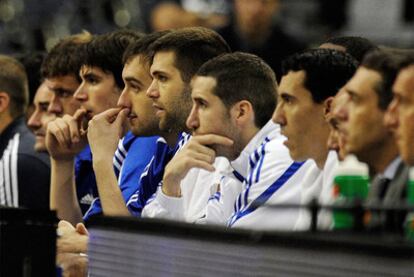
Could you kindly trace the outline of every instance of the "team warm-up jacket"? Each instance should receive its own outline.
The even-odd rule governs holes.
[[[139,181],[136,191],[132,195],[127,202],[127,207],[131,214],[138,217],[141,216],[141,213],[146,204],[151,202],[154,197],[158,187],[162,186],[162,180],[165,167],[175,154],[187,143],[191,136],[183,131],[179,136],[177,142],[171,149],[163,138],[158,138],[155,153],[151,160],[141,175]]]
[[[182,197],[172,197],[165,195],[162,191],[161,187],[159,187],[155,195],[147,204],[144,208],[142,214],[143,217],[152,217],[170,219],[190,222],[194,222],[204,217],[206,210],[206,205],[210,197],[216,193],[218,184],[222,176],[223,171],[227,171],[230,166],[229,162],[226,158],[218,157],[214,163],[215,172],[211,172],[198,168],[192,168],[181,182],[180,185]]]
[[[306,173],[312,166],[312,162],[294,162],[291,158],[288,150],[283,143],[286,138],[280,133],[280,126],[270,120],[255,136],[248,144],[237,159],[230,163],[235,170],[223,178],[220,184],[220,192],[209,201],[205,222],[210,223],[226,224],[230,227],[247,228],[252,229],[293,230],[299,218],[300,208],[273,207],[270,205],[300,204],[302,199],[301,184]],[[242,183],[241,190],[237,195],[237,182]]]
[[[20,117],[12,122],[0,135],[0,205],[11,207],[21,207],[41,209],[49,209],[50,171],[49,156],[45,153],[39,153],[34,150],[35,137],[31,131],[27,128],[24,118]]]
[[[313,182],[307,181],[302,183],[302,205],[308,205],[312,200],[316,200],[319,205],[324,206],[332,205],[334,200],[333,189],[333,184],[335,172],[339,162],[337,154],[334,150],[329,151],[323,168],[321,169],[317,168],[315,162],[313,168],[307,172],[305,179],[310,180],[314,180]],[[332,214],[331,210],[327,209],[321,209],[318,213],[318,218],[317,225],[319,229],[328,230],[333,227]],[[305,230],[309,228],[311,219],[310,213],[308,209],[301,209],[300,219],[295,228],[297,230]]]
[[[92,154],[89,144],[82,151],[75,156],[74,173],[75,171],[75,182],[77,198],[83,215],[89,210],[93,202],[98,196],[98,192],[96,184],[96,180],[93,168]]]
[[[136,192],[140,183],[139,181],[141,175],[154,155],[157,148],[157,140],[160,138],[156,136],[148,137],[138,137],[129,132],[119,141],[113,160],[114,170],[115,175],[117,176],[119,188],[126,203],[130,198],[132,194]],[[103,213],[101,202],[97,194],[90,207],[84,215],[84,222],[94,215],[98,215]]]

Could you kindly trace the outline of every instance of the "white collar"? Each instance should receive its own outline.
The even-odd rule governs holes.
[[[396,172],[398,168],[398,167],[402,161],[400,156],[398,156],[388,165],[381,175],[386,178],[390,179],[390,180],[394,179]]]
[[[250,156],[259,145],[264,141],[266,137],[270,139],[282,134],[280,134],[280,125],[276,124],[271,120],[264,126],[263,126],[249,142],[240,154],[235,160],[231,161],[231,166],[240,174],[246,179],[248,173],[249,159]]]

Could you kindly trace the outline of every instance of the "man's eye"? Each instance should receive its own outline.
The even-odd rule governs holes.
[[[92,77],[87,77],[86,80],[87,82],[94,85],[98,83],[98,80],[96,78]]]
[[[72,96],[72,93],[68,91],[59,91],[58,90],[57,95],[62,98],[66,98]]]
[[[40,111],[46,112],[48,108],[49,104],[40,104],[39,107]]]
[[[140,86],[135,84],[131,84],[130,87],[132,90],[136,91],[140,91],[141,89],[141,87]]]
[[[288,96],[284,95],[280,97],[283,99],[282,100],[286,103],[291,103],[292,102],[292,98]]]
[[[160,75],[159,74],[158,79],[159,81],[164,82],[168,80],[168,78],[166,76]]]

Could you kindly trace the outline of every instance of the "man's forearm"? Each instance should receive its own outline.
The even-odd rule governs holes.
[[[100,199],[102,206],[103,212],[105,215],[116,216],[129,216],[130,214],[127,208],[120,189],[118,183],[113,167],[112,160],[111,158],[102,159],[96,158],[98,159],[94,159],[93,165]]]
[[[74,160],[56,160],[52,158],[51,161],[51,179],[50,202],[50,209],[57,211],[58,218],[63,219],[68,221],[74,225],[77,223],[82,222],[82,215],[76,194],[75,178],[74,173]]]

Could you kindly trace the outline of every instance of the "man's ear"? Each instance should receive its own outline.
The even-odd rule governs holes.
[[[323,105],[324,103],[324,117],[326,118],[332,111],[332,103],[334,99],[335,98],[331,96],[324,100]]]
[[[2,113],[7,110],[9,109],[10,103],[10,98],[8,94],[4,92],[0,91],[0,112]]]
[[[254,112],[252,104],[248,101],[246,100],[242,100],[233,105],[231,109],[231,114],[237,125],[243,126],[244,125],[250,122],[254,124],[255,115]]]

